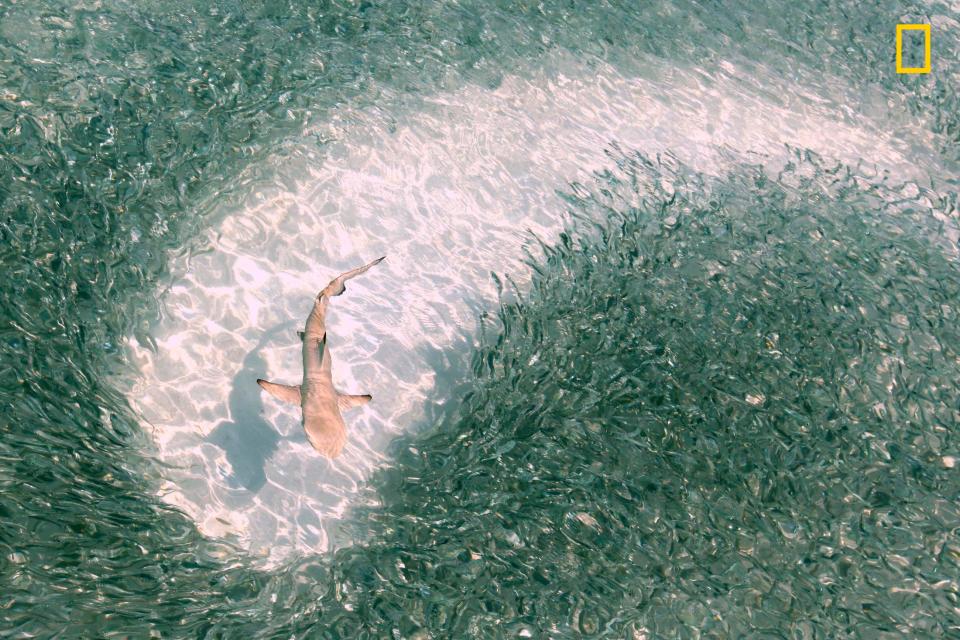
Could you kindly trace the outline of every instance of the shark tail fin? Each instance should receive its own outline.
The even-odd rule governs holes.
[[[383,256],[365,265],[343,273],[330,282],[320,293],[320,297],[327,296],[327,297],[340,296],[346,289],[345,282],[350,279],[365,272],[371,268],[384,260],[386,256]]]
[[[368,403],[372,398],[372,396],[368,394],[359,395],[339,394],[337,400],[339,409],[342,411],[362,406]]]
[[[276,398],[284,402],[295,404],[301,404],[301,392],[299,386],[283,385],[270,382],[259,378],[257,382],[262,388]]]

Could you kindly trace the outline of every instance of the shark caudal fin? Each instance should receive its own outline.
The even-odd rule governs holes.
[[[331,297],[341,295],[346,289],[345,282],[350,279],[365,272],[371,268],[384,260],[386,256],[383,256],[365,265],[343,273],[333,280],[321,291],[320,296],[324,296]]]
[[[339,409],[342,411],[362,406],[368,403],[372,398],[372,396],[368,394],[358,395],[338,394],[337,400]]]
[[[257,382],[261,387],[273,396],[278,399],[285,402],[300,405],[301,403],[301,392],[299,386],[277,384],[258,378]]]

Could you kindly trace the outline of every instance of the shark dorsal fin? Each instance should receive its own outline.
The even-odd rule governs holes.
[[[362,406],[367,403],[372,399],[372,396],[368,394],[358,395],[338,394],[338,406],[341,411]]]
[[[257,382],[262,388],[276,398],[282,401],[294,404],[301,404],[301,392],[299,386],[283,385],[270,382],[259,378]]]

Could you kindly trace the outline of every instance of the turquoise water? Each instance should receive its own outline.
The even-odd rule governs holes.
[[[960,272],[957,261],[958,89],[958,10],[948,3],[694,4],[463,2],[0,2],[0,250],[5,276],[0,286],[0,636],[14,638],[453,637],[948,637],[958,632]],[[351,448],[337,464],[317,459],[298,435],[295,416],[243,387],[265,373],[289,381],[297,375],[292,333],[316,290],[331,274],[383,252],[389,260],[341,299],[331,326],[340,385],[376,396],[370,409],[351,416]],[[933,74],[894,75],[893,24],[933,23]]]

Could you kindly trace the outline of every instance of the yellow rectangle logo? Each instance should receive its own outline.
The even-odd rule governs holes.
[[[898,24],[896,27],[896,70],[898,74],[926,74],[931,72],[931,26],[928,24]],[[924,35],[924,66],[920,67],[903,67],[903,33],[906,31],[921,31]]]

